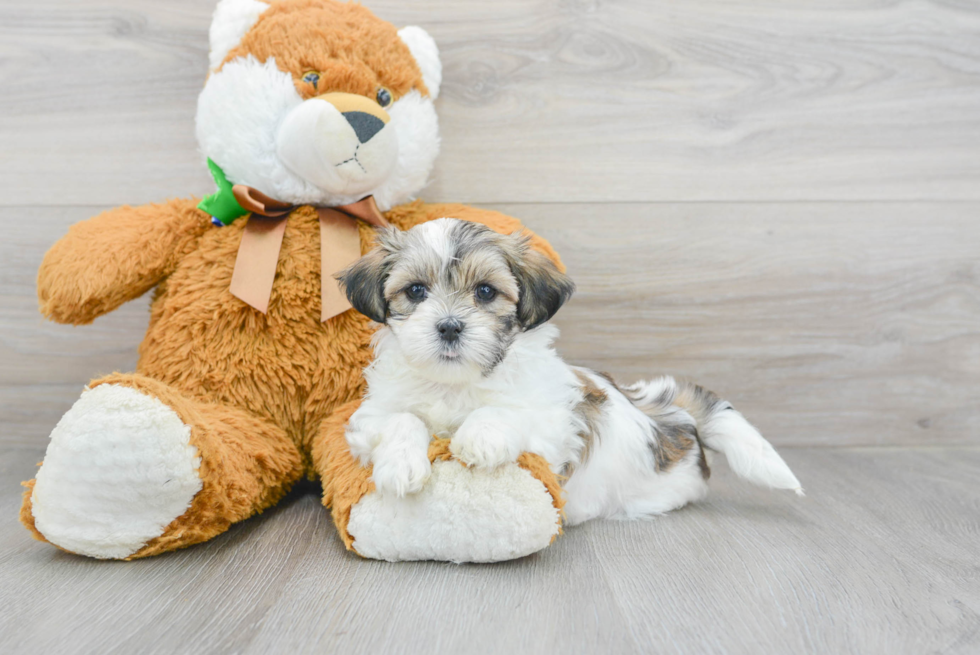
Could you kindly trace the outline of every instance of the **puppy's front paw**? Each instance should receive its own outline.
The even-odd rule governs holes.
[[[431,466],[427,451],[403,444],[381,445],[374,453],[372,479],[378,492],[385,494],[393,494],[400,497],[420,491],[430,474]]]
[[[502,422],[471,415],[459,428],[450,443],[450,451],[459,460],[468,465],[485,468],[493,468],[516,460],[521,451],[517,436],[511,427]]]
[[[378,491],[402,496],[420,491],[429,476],[431,467],[428,456],[428,445],[431,437],[428,428],[417,416],[406,413],[392,415],[384,424],[382,437],[372,453],[373,469],[372,478]]]
[[[373,450],[377,445],[380,440],[380,435],[364,430],[358,430],[351,424],[345,433],[345,437],[349,447],[351,455],[359,461],[365,467],[370,464]]]

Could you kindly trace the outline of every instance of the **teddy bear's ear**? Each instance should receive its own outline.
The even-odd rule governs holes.
[[[423,80],[429,92],[430,96],[434,101],[438,96],[442,79],[442,68],[437,45],[430,35],[423,28],[416,26],[408,26],[398,30],[398,35],[408,47],[422,72]]]
[[[216,6],[209,32],[210,50],[209,58],[210,70],[217,69],[231,50],[238,45],[242,38],[257,21],[262,12],[269,8],[269,4],[255,0],[220,0]]]

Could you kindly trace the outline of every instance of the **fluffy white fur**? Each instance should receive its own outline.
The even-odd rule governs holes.
[[[655,454],[672,429],[688,428],[708,446],[725,454],[736,473],[757,484],[800,491],[799,482],[773,448],[729,404],[694,386],[682,387],[667,377],[621,389],[597,373],[565,364],[552,347],[559,331],[551,323],[515,332],[506,312],[510,284],[523,295],[539,285],[528,278],[541,268],[520,258],[526,250],[484,229],[462,229],[463,221],[443,219],[415,227],[401,238],[394,232],[383,238],[379,256],[368,256],[342,277],[354,306],[369,304],[359,292],[381,280],[389,315],[375,338],[376,359],[365,372],[368,388],[364,402],[350,420],[346,437],[353,453],[366,465],[372,463],[374,484],[382,495],[400,498],[425,490],[430,471],[426,450],[432,434],[451,439],[451,451],[459,460],[480,470],[494,470],[515,461],[523,450],[543,456],[557,472],[573,471],[565,486],[567,522],[574,524],[597,517],[630,518],[660,514],[702,497],[708,489],[700,464],[701,445],[692,435],[684,450],[661,450],[673,459],[657,463]],[[472,300],[474,289],[482,285],[480,274],[494,280],[500,291],[496,305]],[[438,329],[449,318],[464,326],[456,339],[448,342]],[[400,296],[421,285],[427,293],[409,302]],[[605,400],[587,403],[588,389]],[[514,318],[520,317],[520,302],[514,302]],[[554,268],[539,274],[562,277]],[[503,357],[487,356],[505,346]],[[582,455],[588,440],[588,457]]]
[[[262,12],[269,8],[268,4],[255,0],[221,0],[217,5],[214,12],[209,32],[210,51],[209,56],[209,64],[212,71],[218,68],[231,50],[239,44],[242,38],[251,28],[256,23]]]
[[[422,72],[424,82],[432,99],[436,100],[439,94],[442,80],[442,66],[437,45],[433,38],[422,28],[417,26],[406,26],[397,31],[402,41],[407,45],[415,60]]]
[[[160,535],[169,523],[184,513],[203,485],[197,473],[200,463],[196,448],[189,444],[190,430],[172,410],[158,400],[126,387],[106,384],[85,391],[54,429],[32,495],[33,515],[37,529],[52,543],[73,552],[97,558],[124,558],[136,552],[151,539]]]
[[[490,470],[467,470],[456,461],[438,461],[433,467],[428,482],[420,492],[403,496],[373,493],[366,496],[352,508],[347,528],[354,540],[353,547],[362,556],[393,561],[436,559],[441,561],[494,562],[523,557],[546,547],[558,532],[560,525],[558,511],[545,487],[528,472],[515,464],[509,464]]]
[[[359,143],[350,126],[330,104],[315,97],[304,101],[295,88],[291,75],[277,68],[274,58],[260,64],[252,55],[231,60],[209,77],[197,103],[196,132],[201,152],[220,166],[232,183],[247,185],[286,203],[334,206],[355,202],[367,195],[373,195],[381,211],[412,199],[425,185],[439,151],[438,119],[432,102],[442,76],[436,46],[422,28],[404,28],[402,37],[418,57],[432,96],[426,97],[413,89],[386,108],[391,121],[366,143]],[[212,32],[219,35],[218,42],[212,37],[212,56],[225,47],[223,58],[259,16],[255,0],[223,0],[216,11]]]
[[[523,450],[541,455],[559,471],[566,463],[576,460],[583,444],[577,435],[583,424],[572,410],[581,396],[573,373],[550,347],[559,330],[551,324],[524,333],[514,342],[506,359],[487,377],[477,375],[465,382],[445,381],[444,373],[434,375],[412,364],[391,329],[381,328],[375,340],[376,359],[367,370],[368,396],[350,421],[347,437],[353,455],[374,466],[373,480],[380,491],[403,495],[421,490],[429,472],[427,448],[432,435],[451,439],[451,451],[463,462],[488,469],[516,460]]]

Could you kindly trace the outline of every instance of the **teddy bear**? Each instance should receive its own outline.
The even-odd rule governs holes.
[[[82,325],[152,290],[150,317],[135,373],[114,373],[91,381],[54,429],[36,478],[26,483],[20,519],[36,538],[73,553],[104,559],[138,559],[203,542],[273,505],[303,476],[322,481],[323,497],[345,546],[362,556],[390,560],[499,561],[523,556],[546,547],[561,531],[562,496],[558,477],[541,457],[529,453],[492,471],[469,468],[453,458],[445,440],[434,439],[430,448],[431,474],[421,492],[398,498],[376,492],[368,470],[351,457],[343,432],[364,391],[363,369],[371,362],[371,337],[378,325],[352,309],[334,276],[371,248],[376,228],[389,225],[403,229],[444,216],[476,221],[505,234],[524,229],[517,220],[499,213],[455,204],[427,204],[413,198],[425,186],[440,145],[435,104],[441,81],[440,55],[432,38],[420,27],[395,28],[358,4],[326,0],[220,0],[210,27],[209,75],[197,103],[196,136],[218,190],[208,197],[113,209],[75,225],[47,252],[37,276],[40,312],[56,322]],[[529,232],[532,246],[561,265],[550,244]]]

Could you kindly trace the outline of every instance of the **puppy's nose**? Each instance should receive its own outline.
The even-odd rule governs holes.
[[[439,322],[436,326],[442,340],[447,342],[452,343],[458,340],[460,332],[462,331],[464,326],[462,322],[454,318],[449,318]]]
[[[385,123],[379,118],[368,113],[360,111],[349,111],[342,114],[354,130],[360,143],[366,143],[385,126]]]

